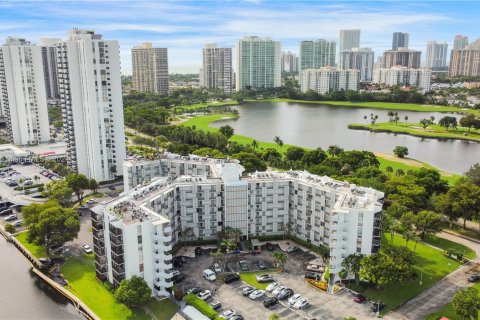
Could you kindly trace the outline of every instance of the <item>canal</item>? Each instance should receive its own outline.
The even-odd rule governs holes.
[[[47,285],[31,271],[31,266],[28,261],[15,247],[0,236],[0,319],[84,319],[76,310],[65,298],[56,291]]]

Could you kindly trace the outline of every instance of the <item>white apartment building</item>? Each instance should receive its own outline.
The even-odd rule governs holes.
[[[268,38],[262,38],[255,36],[247,36],[242,39],[237,41],[237,48],[236,46],[237,56],[236,89],[238,91],[244,90],[249,87],[254,88],[272,88],[281,86],[281,43]]]
[[[428,41],[427,44],[426,56],[425,67],[429,68],[434,70],[447,67],[447,61],[448,43],[446,42],[441,43],[434,41]]]
[[[330,267],[332,283],[339,279],[338,273],[342,270],[341,264],[344,258],[356,252],[368,255],[379,251],[383,193],[378,191],[303,172],[258,172],[242,177],[243,167],[235,160],[223,160],[204,158],[194,156],[182,157],[168,153],[163,159],[152,161],[126,161],[124,170],[127,188],[121,197],[93,210],[92,221],[96,259],[97,276],[117,286],[122,279],[135,275],[142,276],[152,289],[154,295],[166,295],[166,289],[172,286],[171,278],[172,258],[169,252],[171,246],[181,241],[183,230],[192,227],[196,239],[216,239],[219,232],[228,226],[241,229],[243,240],[259,236],[283,234],[283,226],[291,226],[292,235],[315,245],[324,246],[330,249]]]
[[[60,42],[63,40],[59,38],[41,38],[39,44],[42,48],[42,53],[44,70],[47,99],[55,99],[59,97],[58,85],[58,81],[56,59],[56,51],[55,44]]]
[[[126,152],[125,145],[122,94],[118,41],[102,39],[102,36],[92,31],[73,29],[66,41],[56,44],[59,91],[63,116],[65,137],[67,144],[67,163],[74,170],[98,181],[103,181],[113,179],[116,173],[121,173]]]
[[[321,94],[326,94],[333,91],[349,90],[358,91],[360,78],[360,71],[355,69],[343,70],[325,67],[326,68],[314,69],[308,69],[301,71],[300,80],[301,91],[304,92],[311,90],[315,91]]]
[[[217,88],[221,89],[226,93],[231,93],[233,86],[232,50],[231,48],[218,48],[216,44],[207,44],[203,50],[203,67],[200,73],[200,80],[201,86],[208,88]]]
[[[340,51],[339,56],[339,69],[345,70],[352,69],[356,69],[360,71],[360,81],[372,81],[373,76],[374,62],[374,52],[369,48],[353,48],[349,50]]]
[[[137,91],[161,94],[168,94],[169,90],[168,71],[168,48],[153,48],[151,42],[146,42],[133,48],[131,52],[132,54],[132,81],[133,89]]]
[[[431,88],[431,77],[432,71],[428,69],[411,69],[404,67],[394,67],[389,69],[383,68],[376,69],[374,72],[373,83],[377,83],[386,85],[391,86],[403,85],[408,86],[415,86],[421,88],[423,92],[429,91]]]
[[[360,47],[360,38],[361,30],[359,29],[348,29],[346,30],[340,30],[339,37],[339,51],[349,50]]]
[[[0,102],[2,114],[5,118],[10,141],[17,145],[21,145],[36,144],[50,141],[50,135],[46,93],[42,53],[42,47],[34,45],[24,39],[8,37],[5,42],[0,48]]]

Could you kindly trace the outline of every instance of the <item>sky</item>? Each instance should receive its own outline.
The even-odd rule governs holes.
[[[169,51],[169,73],[197,73],[202,63],[202,48],[207,43],[216,43],[221,46],[234,48],[237,40],[247,35],[267,36],[282,42],[282,50],[298,52],[299,42],[303,40],[322,39],[337,40],[337,49],[339,29],[361,29],[360,47],[371,47],[378,56],[391,47],[392,33],[397,31],[410,33],[410,48],[423,51],[422,60],[425,56],[426,43],[430,40],[447,41],[451,50],[455,34],[467,35],[471,41],[480,38],[480,1],[337,1],[251,0],[143,1],[130,0],[92,1],[77,1],[63,0],[41,1],[0,1],[0,42],[8,36],[22,37],[35,43],[44,37],[66,38],[68,30],[74,27],[96,31],[107,39],[120,41],[122,74],[131,74],[131,48],[143,42],[152,42],[155,47],[166,47]]]

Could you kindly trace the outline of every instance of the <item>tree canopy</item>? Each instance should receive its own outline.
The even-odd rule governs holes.
[[[115,297],[119,302],[123,303],[129,307],[134,308],[138,308],[144,306],[148,302],[151,297],[151,290],[143,278],[137,276],[133,276],[129,279],[123,279],[119,286],[115,292]]]

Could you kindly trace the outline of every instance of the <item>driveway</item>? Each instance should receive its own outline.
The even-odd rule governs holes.
[[[387,319],[402,319],[421,320],[425,319],[427,315],[437,311],[442,307],[447,304],[457,291],[468,286],[467,275],[473,269],[478,267],[480,252],[480,244],[442,231],[438,236],[449,240],[463,244],[474,250],[477,254],[477,259],[459,268],[445,277],[430,288],[385,317]]]

